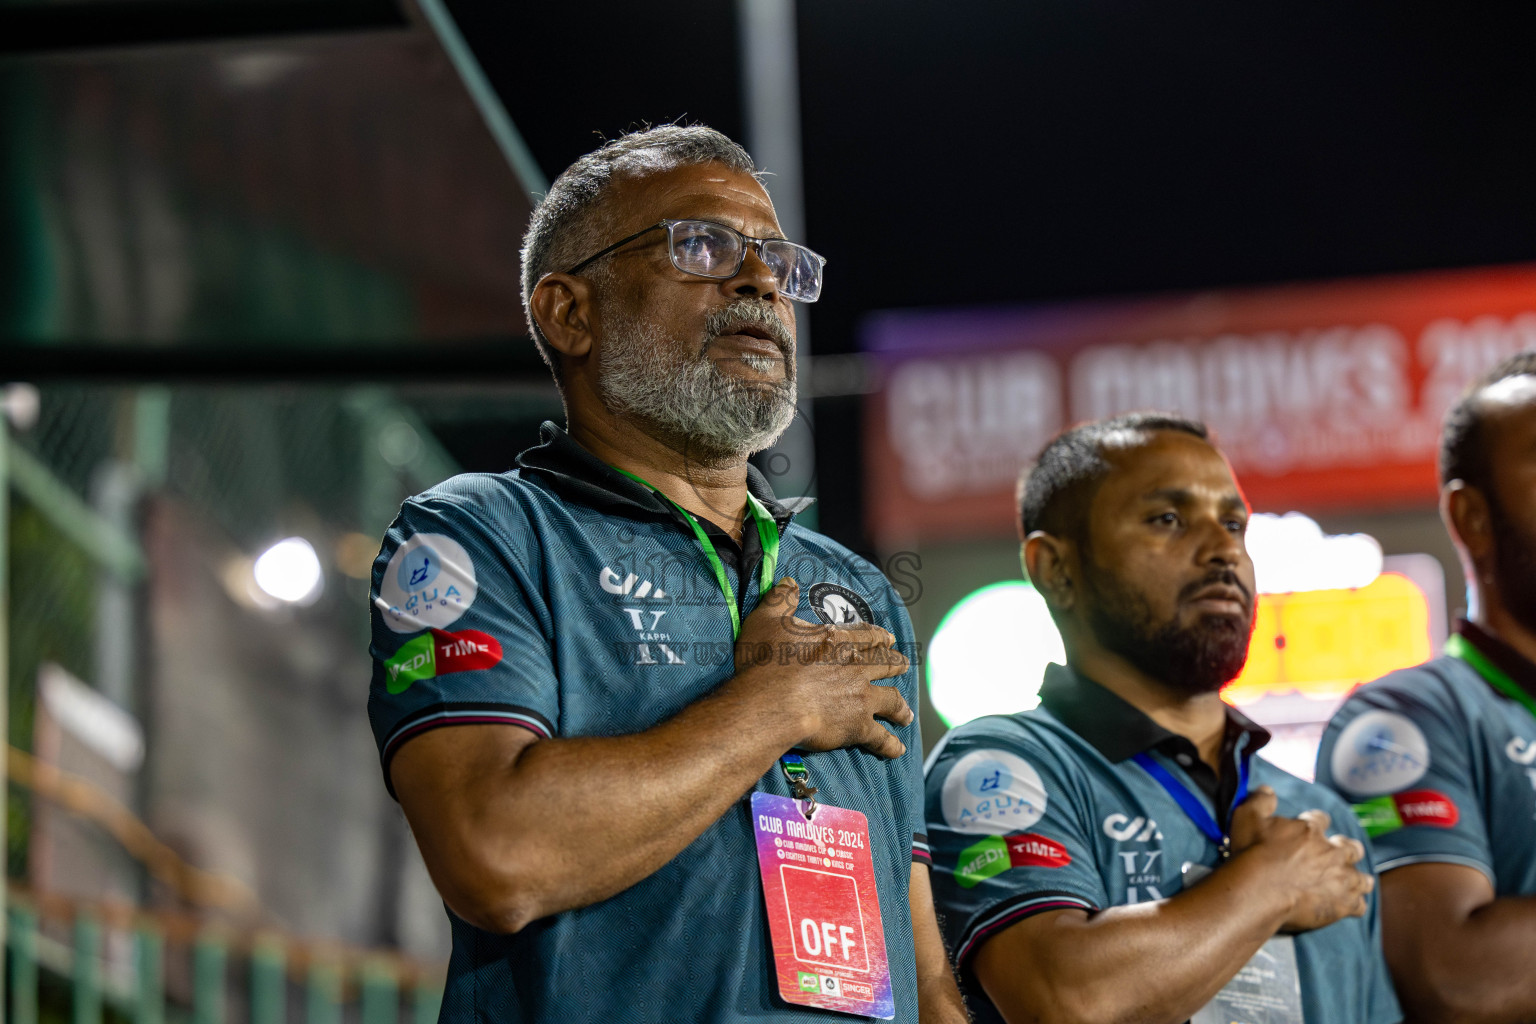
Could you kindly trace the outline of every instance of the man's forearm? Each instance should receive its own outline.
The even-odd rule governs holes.
[[[1468,912],[1453,912],[1443,903],[1433,902],[1433,885],[1419,886],[1403,882],[1399,872],[1424,874],[1448,865],[1414,865],[1387,874],[1382,898],[1384,938],[1387,954],[1407,1021],[1441,1024],[1451,1021],[1467,1024],[1511,1024],[1536,1019],[1536,974],[1530,971],[1530,951],[1536,948],[1536,897],[1509,897],[1492,900]]]
[[[1536,973],[1531,970],[1531,952],[1536,949],[1536,897],[1509,897],[1493,901],[1473,912],[1461,927],[1443,936],[1433,945],[1441,964],[1438,973],[1450,998],[1445,1008],[1457,1016],[1436,1015],[1433,1019],[1438,1022],[1449,1019],[1486,1024],[1518,1024],[1536,1019]]]
[[[770,688],[734,686],[734,679],[655,728],[631,735],[545,740],[528,744],[496,771],[483,771],[483,761],[437,797],[452,804],[432,808],[430,828],[452,828],[454,835],[437,834],[421,844],[441,890],[457,912],[482,926],[513,932],[532,920],[608,898],[655,872],[707,829],[799,738],[793,711],[769,702]],[[434,736],[430,733],[402,749],[394,771],[404,807],[413,812],[407,757],[442,757],[444,752],[413,748]],[[425,829],[412,816],[419,840]]]
[[[925,1024],[967,1024],[969,1020],[937,922],[931,891],[931,883],[928,866],[913,863],[909,893],[919,990],[919,1019]]]
[[[1028,920],[987,942],[976,954],[975,970],[990,998],[1011,1024],[1038,1021],[1103,1024],[1125,1021],[1181,1023],[1209,1002],[1284,922],[1289,904],[1262,875],[1262,864],[1240,855],[1200,884],[1165,900],[1107,909],[1088,917],[1077,911],[1058,911]]]

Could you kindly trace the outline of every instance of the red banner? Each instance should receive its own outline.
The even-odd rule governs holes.
[[[1202,419],[1212,427],[1256,510],[1388,509],[1435,501],[1439,428],[1445,411],[1470,381],[1505,356],[1536,347],[1536,264],[1098,303],[992,310],[898,311],[875,315],[865,327],[864,348],[881,363],[885,387],[868,404],[866,421],[869,527],[878,544],[895,548],[923,539],[1004,534],[1011,531],[1017,473],[1057,431],[1071,423],[1142,409],[1168,410]]]

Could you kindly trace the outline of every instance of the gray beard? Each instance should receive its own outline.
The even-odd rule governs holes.
[[[623,313],[609,313],[604,320],[604,345],[597,380],[599,394],[608,410],[642,420],[655,434],[691,459],[707,464],[737,462],[774,444],[796,416],[796,391],[793,360],[787,358],[783,382],[747,382],[722,373],[706,354],[709,332],[692,355],[684,353],[653,324]],[[743,361],[756,370],[768,370],[776,360],[747,355]],[[711,321],[723,323],[742,302],[711,316]]]

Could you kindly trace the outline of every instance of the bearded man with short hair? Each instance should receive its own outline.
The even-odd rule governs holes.
[[[617,138],[567,168],[535,211],[524,248],[523,294],[531,331],[561,390],[568,429],[545,423],[542,444],[521,454],[513,472],[459,476],[407,501],[387,534],[373,574],[373,680],[369,708],[389,789],[398,798],[449,913],[455,938],[441,1017],[445,1022],[827,1021],[827,1011],[910,1022],[965,1020],[932,909],[922,795],[910,621],[892,588],[874,566],[792,520],[804,502],[778,499],[746,459],[774,442],[795,416],[795,304],[819,297],[824,259],[783,236],[748,154],[709,128],[668,126]]]
[[[1221,1024],[1391,1024],[1401,1019],[1383,962],[1363,833],[1337,797],[1256,757],[1270,734],[1221,701],[1220,690],[1245,664],[1254,616],[1254,569],[1243,542],[1249,511],[1226,462],[1198,422],[1162,414],[1136,414],[1070,429],[1051,442],[1020,482],[1021,561],[1061,632],[1068,664],[1049,666],[1037,710],[973,720],[948,734],[929,760],[927,794],[935,892],[978,1022]]]

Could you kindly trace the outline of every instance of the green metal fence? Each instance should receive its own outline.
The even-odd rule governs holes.
[[[240,934],[190,918],[147,914],[127,908],[75,904],[61,898],[13,893],[8,915],[9,1022],[16,1024],[105,1024],[109,1019],[137,1024],[225,1024],[233,1019],[255,1024],[340,1024],[345,1019],[364,1024],[430,1024],[438,1019],[441,967],[415,963],[388,952],[319,947],[272,933]],[[125,970],[111,970],[105,951],[110,939],[129,951]],[[180,992],[168,991],[167,964],[178,956],[185,964]],[[47,982],[54,982],[52,1005],[41,997]],[[296,1004],[304,1009],[301,1016],[289,1013]],[[238,992],[242,1005],[233,1005],[231,994]]]
[[[417,414],[385,389],[363,386],[332,389],[108,387],[70,384],[43,388],[43,417],[28,430],[14,430],[0,414],[0,696],[0,735],[21,752],[32,751],[33,681],[42,661],[54,661],[84,680],[100,667],[99,601],[111,585],[139,595],[148,563],[130,523],[112,521],[96,496],[98,468],[107,463],[129,466],[141,490],[176,495],[239,544],[253,541],[288,503],[300,498],[343,530],[377,538],[402,497],[456,471]],[[25,889],[32,793],[6,782],[6,758],[0,755],[0,841],[10,887],[0,889],[0,938],[5,954],[0,1020],[29,1024],[421,1024],[437,1019],[444,965],[412,961],[391,950],[329,947],[283,932],[255,930],[260,914],[221,924],[219,914],[179,915],[148,910],[153,872],[146,872],[141,906],[98,905]]]

